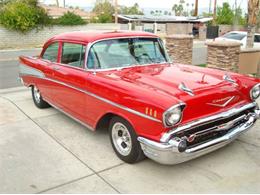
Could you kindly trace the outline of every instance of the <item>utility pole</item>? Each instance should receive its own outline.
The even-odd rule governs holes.
[[[56,0],[56,6],[59,7],[59,0]]]
[[[194,16],[198,16],[198,0],[195,0],[195,5]]]
[[[65,9],[66,5],[65,0],[63,0],[63,6]]]
[[[115,11],[115,22],[117,25],[118,21],[118,0],[115,0],[115,5],[114,3],[115,9],[114,7]]]
[[[257,22],[257,15],[259,12],[260,0],[248,0],[248,25],[247,38],[246,47],[248,48],[252,48],[254,44],[254,39],[255,29]]]
[[[212,0],[209,0],[209,14],[211,14],[211,10]]]
[[[213,24],[215,27],[216,23],[216,10],[217,4],[217,0],[214,0],[214,4],[213,15]]]

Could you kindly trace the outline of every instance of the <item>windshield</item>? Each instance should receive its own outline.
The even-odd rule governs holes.
[[[103,69],[114,68],[127,67],[133,65],[140,65],[158,63],[163,63],[168,62],[167,54],[166,54],[164,49],[160,40],[156,38],[125,38],[121,39],[117,39],[101,41],[94,44],[91,48],[89,52],[88,59],[87,63],[88,69]]]
[[[242,40],[246,35],[245,34],[235,33],[228,33],[223,36],[224,37],[228,39],[238,40]]]

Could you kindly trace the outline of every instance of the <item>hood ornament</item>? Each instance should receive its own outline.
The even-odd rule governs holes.
[[[190,95],[190,96],[194,96],[193,90],[189,88],[185,85],[186,84],[182,82],[180,83],[178,88],[183,91]]]
[[[224,77],[223,75],[223,80],[227,81],[233,84],[237,85],[236,81],[234,79],[233,80],[229,74],[225,73]]]
[[[206,104],[218,107],[224,107],[228,105],[235,97],[235,96],[230,97],[229,95],[229,97],[218,99],[212,101],[212,103],[206,103]]]

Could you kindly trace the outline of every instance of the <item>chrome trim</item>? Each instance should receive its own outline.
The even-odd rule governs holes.
[[[246,131],[252,127],[257,119],[260,117],[260,112],[259,108],[254,112],[247,114],[247,121],[235,127],[230,129],[228,133],[222,136],[196,146],[188,148],[183,152],[179,152],[178,147],[182,139],[172,139],[165,143],[158,142],[142,137],[138,137],[138,141],[140,142],[142,150],[147,157],[159,163],[164,164],[176,164],[190,160],[198,157],[220,148],[228,144],[238,137],[242,133]]]
[[[81,92],[96,98],[102,101],[107,103],[124,110],[134,114],[150,120],[157,122],[162,122],[162,121],[158,119],[145,114],[132,109],[125,106],[121,105],[109,100],[99,96],[95,94],[85,90],[83,90],[79,88],[75,87],[71,85],[65,84],[67,83],[62,82],[52,79],[45,77],[45,76],[43,73],[44,77],[37,77],[39,76],[35,75],[36,74],[32,75],[27,74],[23,76],[31,76],[32,76],[43,79],[60,84],[73,89]],[[20,75],[22,76],[24,75]]]
[[[172,106],[165,111],[162,116],[163,120],[163,123],[166,128],[168,127],[172,127],[180,123],[182,119],[183,115],[183,111],[186,106],[187,105],[183,102],[181,102],[177,104]],[[177,123],[170,126],[167,125],[165,121],[165,115],[171,110],[176,108],[177,107],[181,107],[182,113],[181,117],[179,121],[178,123],[177,121]]]
[[[178,87],[179,89],[185,92],[191,96],[194,96],[193,90],[187,87],[184,82],[181,82]]]
[[[187,130],[188,129],[193,128],[199,125],[208,123],[213,122],[216,120],[223,119],[233,116],[243,111],[257,106],[257,102],[253,102],[239,107],[231,108],[230,110],[218,114],[203,118],[197,120],[186,124],[181,125],[174,129],[170,130],[170,131],[163,134],[160,140],[162,142],[166,142],[175,134],[181,131]]]
[[[119,108],[127,111],[131,113],[135,114],[144,118],[146,118],[157,122],[161,122],[161,120],[155,118],[142,113],[132,109],[116,103],[107,99],[104,98],[92,93],[85,90],[83,90],[79,88],[72,86],[62,82],[48,78],[44,78],[47,80],[60,84],[73,89],[77,90],[90,96],[95,97],[95,98],[112,105]]]
[[[49,102],[48,100],[44,99],[44,101],[45,101],[49,104],[56,109],[69,117],[82,125],[86,127],[92,131],[96,130],[95,129],[89,125],[82,121],[74,117],[60,108]]]
[[[233,96],[229,98],[226,102],[222,104],[210,103],[206,103],[206,104],[218,107],[225,107],[236,97],[234,96]]]
[[[255,100],[259,98],[259,96],[255,99],[253,99],[252,94],[252,92],[255,87],[259,87],[260,89],[260,83],[259,83],[255,85],[254,85],[250,91],[250,96],[251,100],[255,101]]]
[[[120,70],[125,68],[136,67],[143,66],[147,66],[156,64],[157,63],[150,64],[134,65],[126,67],[109,68],[103,69],[88,69],[87,67],[87,63],[90,50],[93,45],[99,42],[109,40],[125,39],[127,38],[131,39],[138,38],[153,38],[159,40],[157,39],[161,39],[160,38],[154,35],[149,35],[145,36],[123,36],[119,37],[107,38],[97,40],[90,43],[88,43],[86,50],[86,58],[85,65],[86,71],[91,72],[94,74],[96,73],[94,72],[100,72],[112,70]],[[170,63],[168,55],[166,50],[163,48],[165,50],[165,54],[167,54],[165,57],[167,58],[165,59],[169,61],[162,64]]]
[[[225,73],[224,77],[223,75],[223,80],[227,81],[233,84],[238,85],[236,81],[232,79],[230,75],[227,73]]]
[[[19,77],[24,76],[31,76],[39,78],[45,78],[45,76],[43,72],[37,69],[31,67],[24,64],[21,64],[20,62],[19,67]]]

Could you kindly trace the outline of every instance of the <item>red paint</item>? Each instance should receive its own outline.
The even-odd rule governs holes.
[[[165,110],[174,105],[180,102],[184,102],[187,106],[184,110],[182,124],[204,117],[228,110],[235,106],[251,102],[249,94],[250,89],[256,84],[260,82],[260,80],[235,73],[229,73],[238,84],[237,86],[222,79],[225,71],[178,64],[158,64],[136,67],[131,67],[120,70],[101,71],[96,73],[62,65],[58,63],[61,55],[61,49],[59,49],[59,57],[57,63],[48,63],[40,58],[36,59],[25,57],[20,57],[20,62],[43,72],[46,77],[69,85],[96,95],[141,113],[146,114],[146,108],[157,110],[156,118],[162,121],[162,115]],[[132,124],[138,135],[159,141],[162,134],[170,129],[163,127],[163,123],[157,122],[140,116],[100,100],[92,96],[66,86],[45,79],[28,76],[22,76],[24,82],[26,86],[37,85],[45,99],[55,105],[94,128],[95,128],[101,117],[108,113],[112,113],[121,116],[126,119]],[[48,45],[54,42],[69,42],[80,43],[86,45],[92,42],[104,39],[122,37],[136,37],[140,36],[157,37],[153,34],[140,32],[121,32],[99,33],[91,33],[75,32],[55,36],[44,44],[42,55]],[[225,108],[212,106],[207,104],[217,99],[226,98],[230,96],[236,96]],[[184,92],[178,89],[178,85],[183,82],[194,91],[195,96],[191,96]],[[54,70],[55,65],[60,70]]]

